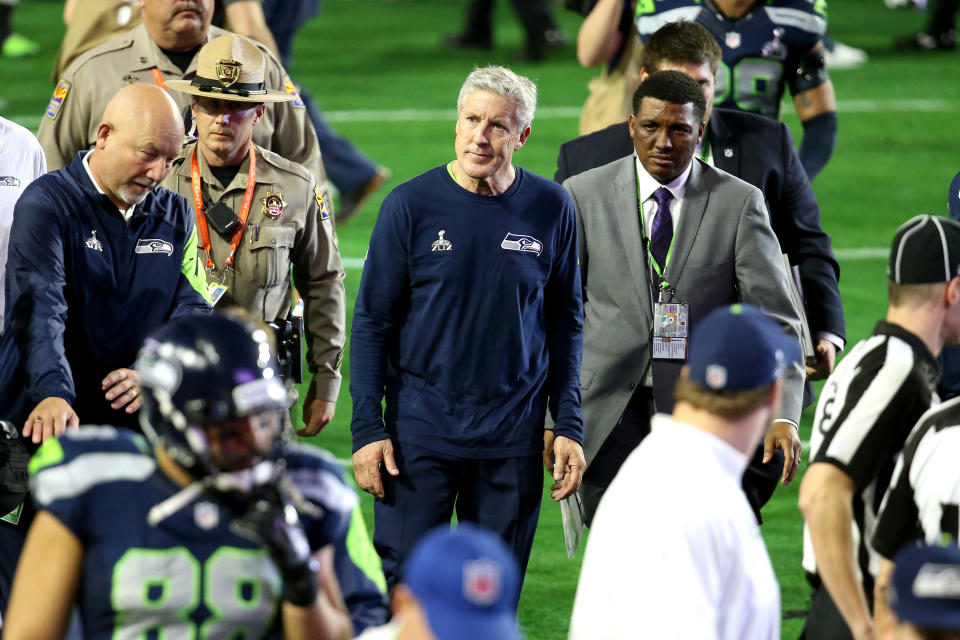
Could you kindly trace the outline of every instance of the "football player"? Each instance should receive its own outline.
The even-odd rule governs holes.
[[[826,31],[825,0],[657,0],[637,0],[635,24],[639,40],[644,43],[662,24],[683,19],[700,22],[716,39],[722,48],[722,63],[717,72],[715,106],[759,113],[777,119],[785,88],[789,88],[799,118],[803,124],[804,134],[800,152],[801,163],[811,181],[827,163],[835,147],[837,130],[836,101],[833,87],[826,71],[822,39]],[[638,67],[643,47],[635,47]]]
[[[198,637],[349,638],[354,634],[334,568],[346,583],[367,580],[356,568],[344,571],[345,539],[356,497],[342,482],[339,466],[319,449],[281,443],[281,430],[292,392],[277,375],[278,366],[267,331],[242,316],[219,315],[186,317],[162,328],[146,341],[137,363],[144,399],[141,422],[149,441],[127,430],[88,426],[44,443],[31,462],[31,489],[39,511],[26,539],[4,625],[4,638],[63,637],[76,602],[85,638],[139,637],[186,638]]]

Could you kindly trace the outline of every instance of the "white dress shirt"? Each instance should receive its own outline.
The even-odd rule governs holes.
[[[7,261],[9,240],[13,219],[14,206],[25,188],[34,180],[47,172],[45,157],[38,141],[29,130],[0,116],[0,335],[3,331],[5,296],[5,266]]]
[[[639,158],[635,156],[635,162],[639,186],[640,200],[642,204],[644,230],[647,238],[651,237],[653,221],[656,215],[658,205],[653,196],[654,192],[661,187],[666,187],[671,193],[673,197],[669,205],[674,233],[676,232],[681,213],[684,193],[691,171],[692,161],[680,175],[668,184],[662,184],[650,175],[640,162]]]
[[[591,528],[577,590],[569,636],[570,640],[609,640],[647,638],[662,640],[772,640],[780,638],[780,591],[755,518],[740,485],[749,457],[711,434],[661,414],[652,418],[652,431],[628,457],[600,503]],[[698,473],[678,473],[678,459]]]
[[[83,166],[88,176],[98,192],[105,195],[105,193],[94,176],[89,165],[89,160],[96,150],[93,150],[83,156],[82,161]],[[129,223],[136,205],[131,205],[126,209],[118,209],[125,222]]]

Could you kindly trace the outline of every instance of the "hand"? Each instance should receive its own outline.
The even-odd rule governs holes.
[[[775,421],[768,430],[764,438],[764,448],[763,463],[767,463],[772,458],[774,449],[779,447],[784,453],[784,465],[781,483],[784,487],[788,486],[798,471],[802,453],[802,447],[797,428],[792,423],[784,421]]]
[[[244,498],[249,501],[244,512],[230,524],[232,531],[263,546],[269,553],[283,580],[285,600],[296,606],[310,606],[316,601],[318,585],[311,548],[291,499],[282,487],[282,483],[277,482],[253,488]]]
[[[52,437],[60,436],[64,433],[67,427],[79,428],[79,418],[67,401],[59,397],[48,397],[43,400],[30,412],[29,416],[24,424],[22,433],[24,438],[32,437],[32,443],[37,444],[45,442]]]
[[[552,429],[544,429],[544,448],[542,454],[543,461],[547,472],[552,474],[553,468],[553,451],[555,435]]]
[[[139,385],[139,377],[136,371],[124,368],[120,368],[109,373],[101,382],[102,389],[105,393],[106,400],[111,403],[111,408],[118,410],[123,408],[128,415],[134,413],[142,406],[142,397]]]
[[[388,438],[370,443],[355,452],[352,457],[355,478],[359,487],[380,499],[384,498],[384,491],[380,473],[381,464],[391,476],[397,477],[399,473],[394,457],[392,441]]]
[[[329,402],[317,399],[308,394],[306,401],[303,406],[303,417],[305,426],[297,431],[297,435],[301,437],[311,437],[316,435],[326,427],[332,420],[335,414],[336,402]]]
[[[585,459],[581,445],[572,439],[562,436],[558,436],[553,441],[552,453],[553,457],[552,471],[555,482],[551,487],[551,497],[556,503],[573,494],[580,486],[586,465]]]
[[[820,380],[825,379],[832,373],[835,364],[837,349],[836,345],[825,339],[820,339],[816,348],[817,356],[817,360],[814,366],[807,364],[806,369],[807,377],[811,380]]]

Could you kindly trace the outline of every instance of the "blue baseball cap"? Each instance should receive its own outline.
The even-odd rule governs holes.
[[[456,530],[444,525],[427,534],[414,548],[405,566],[403,580],[424,608],[432,631],[439,640],[522,640],[516,620],[516,608],[521,582],[517,563],[500,539],[493,534],[469,523],[458,523]]]
[[[688,367],[690,380],[703,387],[717,391],[738,391],[755,389],[769,385],[782,376],[789,365],[802,359],[802,350],[798,340],[787,335],[782,326],[757,308],[747,304],[737,304],[716,309],[700,321],[693,330],[689,347]]]
[[[910,545],[899,552],[894,559],[895,566],[889,598],[890,605],[900,620],[908,622],[920,628],[949,631],[960,631],[960,549],[955,543],[950,546],[918,546]]]
[[[960,221],[960,172],[958,172],[951,182],[948,193],[948,204],[949,218]]]

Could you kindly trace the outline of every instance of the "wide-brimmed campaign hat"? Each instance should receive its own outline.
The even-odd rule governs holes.
[[[218,36],[203,46],[199,53],[196,76],[191,80],[169,80],[165,83],[167,88],[188,94],[224,100],[255,103],[264,102],[282,102],[296,99],[296,94],[265,88],[265,57],[258,47],[249,39],[233,34]]]

